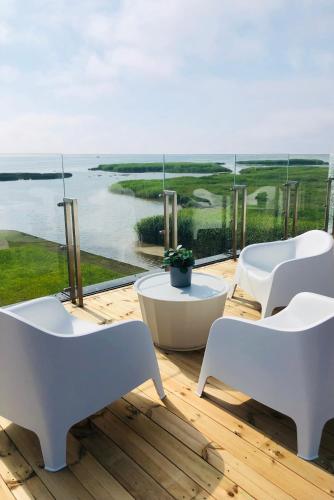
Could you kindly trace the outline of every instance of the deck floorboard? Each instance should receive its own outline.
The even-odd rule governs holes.
[[[213,379],[209,379],[204,397],[198,398],[194,391],[198,378],[204,351],[172,352],[156,349],[157,356],[167,397],[162,403],[156,395],[153,384],[149,381],[119,400],[72,428],[68,438],[68,468],[58,473],[47,473],[42,466],[42,457],[38,441],[32,433],[0,417],[0,498],[69,500],[74,499],[183,499],[255,498],[264,499],[318,499],[334,497],[334,420],[328,423],[323,434],[319,460],[308,462],[296,457],[296,429],[292,420],[253,400],[239,391]],[[140,308],[134,288],[130,286],[86,297],[83,310],[67,302],[66,308],[77,317],[100,324],[127,319],[141,319]],[[237,290],[235,297],[227,300],[224,314],[256,320],[260,318],[259,305],[243,291]],[[200,271],[232,279],[235,269],[234,261],[226,261],[205,267]]]

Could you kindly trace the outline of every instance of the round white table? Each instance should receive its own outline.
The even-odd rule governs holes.
[[[175,288],[170,285],[170,274],[166,272],[160,272],[140,278],[134,285],[138,295],[143,319],[150,329],[155,345],[170,350],[195,350],[205,347],[211,325],[217,318],[222,316],[229,287],[227,281],[222,278],[198,272],[193,273],[191,287]]]

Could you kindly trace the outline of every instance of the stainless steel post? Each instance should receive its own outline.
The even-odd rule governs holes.
[[[284,221],[284,239],[287,239],[288,237],[289,213],[290,215],[290,204],[291,184],[288,182],[284,184],[285,190],[284,211],[285,220]]]
[[[170,227],[169,214],[170,216],[169,209],[169,202],[170,196],[172,199],[172,248],[176,249],[178,242],[177,219],[177,195],[176,191],[164,190],[163,192],[164,214],[164,244],[165,250],[169,250],[170,246]]]
[[[74,247],[72,225],[72,220],[71,209],[70,204],[66,203],[64,198],[63,206],[64,208],[65,232],[66,241],[67,261],[70,299],[72,303],[76,303],[75,281],[74,258]]]
[[[284,217],[285,215],[284,224],[284,239],[288,239],[289,233],[289,220],[290,216],[291,194],[291,189],[294,188],[294,202],[293,206],[292,227],[292,236],[295,236],[297,228],[298,214],[298,207],[299,181],[289,181],[284,184],[285,190],[285,196]]]
[[[298,218],[298,209],[299,183],[300,182],[296,181],[294,183],[294,199],[293,212],[292,231],[292,236],[294,237],[296,235]]]
[[[78,301],[78,306],[83,307],[83,294],[81,270],[80,251],[80,242],[78,220],[78,215],[77,200],[70,198],[64,198],[62,203],[59,203],[58,206],[62,206],[64,209],[65,231],[66,243],[69,284],[69,291],[70,299],[74,304]]]
[[[177,216],[177,194],[175,190],[172,199],[172,240],[173,248],[176,249],[178,245],[178,237]]]
[[[234,185],[232,189],[233,191],[233,202],[232,223],[232,255],[234,260],[236,260],[237,256],[237,240],[238,218],[238,190],[237,190]]]
[[[243,193],[242,202],[241,225],[242,230],[241,235],[241,249],[245,248],[246,242],[246,227],[247,207],[247,186],[245,185],[242,189],[242,195]]]
[[[78,204],[77,199],[73,199],[71,204],[72,210],[72,228],[73,232],[74,254],[74,262],[76,282],[76,295],[78,302],[79,307],[83,307],[83,288],[82,283],[81,264],[80,243],[80,239],[78,217]]]
[[[165,250],[169,250],[170,246],[170,236],[169,205],[169,198],[165,191],[163,193],[164,214],[164,228],[163,232],[164,236],[164,246]]]
[[[233,195],[232,222],[232,255],[234,260],[238,259],[237,258],[238,242],[238,211],[239,195],[239,191],[243,192],[242,193],[242,200],[241,223],[241,249],[244,248],[246,241],[246,225],[247,203],[247,185],[235,185],[232,187]]]
[[[324,231],[328,232],[329,226],[329,222],[330,204],[332,188],[332,183],[334,179],[334,177],[329,177],[327,180],[327,192],[326,196],[325,213]]]

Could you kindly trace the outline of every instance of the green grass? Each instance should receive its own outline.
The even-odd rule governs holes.
[[[0,290],[0,306],[6,305],[42,296],[58,293],[68,286],[66,250],[61,246],[55,243],[15,231],[0,231],[0,267],[1,271]],[[110,259],[83,252],[81,252],[81,263],[83,282],[84,286],[118,278],[143,271],[143,269]],[[8,248],[4,248],[4,242],[8,243]]]
[[[207,163],[183,162],[167,162],[165,165],[165,173],[215,173],[232,172],[228,167],[222,167],[223,163],[213,163],[215,162]],[[96,170],[112,172],[131,173],[159,172],[163,172],[163,166],[162,162],[154,162],[150,163],[141,163],[108,164],[100,165],[89,170]]]
[[[286,159],[276,160],[278,159],[270,160],[247,160],[237,161],[236,164],[247,165],[261,165],[265,166],[276,165],[274,166],[281,165],[294,165],[299,166],[303,165],[305,166],[326,165],[329,163],[319,159],[306,159],[290,158]]]

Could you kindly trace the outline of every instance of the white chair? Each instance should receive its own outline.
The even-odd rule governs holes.
[[[230,295],[232,298],[237,285],[249,293],[262,305],[262,318],[270,315],[275,307],[285,307],[296,293],[307,291],[334,297],[334,262],[333,239],[328,233],[318,230],[312,230],[289,240],[249,245],[241,251],[233,284]]]
[[[66,466],[66,438],[69,428],[74,424],[119,398],[147,380],[152,378],[160,398],[165,397],[150,332],[142,321],[129,321],[107,326],[99,326],[77,319],[69,314],[55,297],[45,297],[0,310],[0,414],[10,420],[36,433],[39,437],[46,470],[56,471]]]
[[[286,309],[271,317],[256,321],[233,318],[221,318],[215,321],[211,328],[198,383],[197,394],[201,396],[208,376],[212,376],[235,388],[244,392],[256,400],[289,416],[295,421],[297,429],[298,455],[308,461],[317,458],[323,428],[326,422],[334,416],[334,299],[306,292],[295,296]]]

